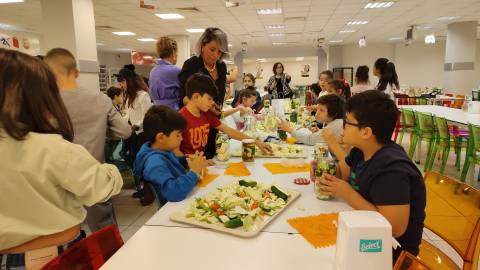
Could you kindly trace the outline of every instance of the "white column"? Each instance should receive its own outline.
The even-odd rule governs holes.
[[[243,73],[244,71],[243,67],[244,61],[244,53],[240,51],[241,52],[236,53],[234,57],[234,64],[237,66],[238,70],[238,74],[237,79],[234,84],[234,89],[242,89],[243,87]]]
[[[468,22],[457,22],[448,25],[444,70],[444,88],[450,92],[457,94],[471,95],[471,90],[478,85],[478,74],[475,74],[476,44],[477,28],[477,21],[470,21]]]
[[[176,65],[181,68],[186,60],[190,58],[191,47],[190,46],[190,41],[189,36],[185,35],[177,35],[175,36],[170,36],[177,42],[178,50],[178,54],[177,63]]]
[[[69,50],[76,58],[80,74],[78,81],[80,87],[94,91],[99,91],[99,81],[98,74],[99,70],[97,54],[95,28],[94,11],[92,0],[41,0],[42,13],[43,17],[43,40],[42,49],[43,55],[52,48],[61,47]]]

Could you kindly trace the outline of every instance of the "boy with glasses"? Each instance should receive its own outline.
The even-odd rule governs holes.
[[[422,175],[415,165],[408,157],[402,147],[394,143],[391,138],[399,112],[396,106],[389,96],[377,90],[371,90],[353,96],[346,104],[346,118],[344,122],[344,143],[354,147],[344,160],[340,160],[339,167],[340,174],[338,178],[327,174],[322,184],[322,190],[324,194],[342,198],[354,209],[376,211],[382,214],[392,225],[392,234],[402,246],[393,251],[394,263],[403,249],[417,256],[422,235],[426,201],[425,187]]]

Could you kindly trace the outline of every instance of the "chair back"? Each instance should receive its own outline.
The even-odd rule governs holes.
[[[450,245],[460,256],[464,261],[464,270],[472,268],[465,268],[465,265],[478,263],[478,239],[480,232],[480,191],[464,183],[433,172],[427,172],[424,176],[427,193],[427,199],[425,227],[432,231]],[[477,257],[473,256],[477,253]]]
[[[446,119],[442,117],[437,117],[435,116],[434,118],[436,126],[436,129],[437,135],[441,140],[449,142],[450,140],[450,135],[448,123]]]
[[[112,224],[90,235],[86,238],[73,245],[42,268],[42,270],[57,270],[72,269],[85,270],[90,269],[94,270],[98,269],[123,245],[123,241],[116,226]]]
[[[405,108],[403,109],[402,110],[402,125],[405,127],[413,127],[415,124],[415,117],[413,109]]]

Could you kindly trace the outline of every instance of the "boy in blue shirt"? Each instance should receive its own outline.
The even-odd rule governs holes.
[[[185,129],[187,125],[186,120],[176,111],[164,105],[157,105],[151,107],[146,113],[143,124],[144,134],[147,142],[143,144],[134,162],[134,175],[139,177],[143,176],[144,180],[152,184],[160,204],[162,205],[169,201],[175,202],[183,200],[191,192],[198,182],[202,170],[209,165],[202,152],[197,152],[187,157],[186,162],[184,157],[179,157],[175,154],[174,150],[179,148],[182,141],[182,133]],[[184,165],[187,165],[189,169],[186,169]]]
[[[353,96],[346,103],[346,115],[343,139],[344,143],[353,146],[349,154],[339,164],[340,173],[339,178],[327,174],[321,188],[323,194],[343,198],[354,210],[364,210],[377,211],[389,221],[392,227],[392,233],[402,247],[393,251],[393,258],[395,262],[401,251],[405,250],[416,256],[419,252],[419,247],[422,237],[425,216],[426,192],[422,174],[408,157],[402,147],[394,143],[391,139],[399,113],[395,104],[386,93],[376,90],[369,90]],[[335,140],[330,140],[335,144]]]

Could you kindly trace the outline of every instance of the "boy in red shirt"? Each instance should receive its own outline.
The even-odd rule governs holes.
[[[231,138],[238,140],[248,139],[252,138],[222,123],[214,114],[209,111],[214,103],[213,97],[217,96],[218,90],[213,81],[209,76],[198,73],[192,75],[188,80],[186,84],[186,93],[189,100],[187,104],[180,110],[180,114],[187,120],[187,127],[183,133],[183,140],[180,147],[180,151],[186,155],[191,155],[197,152],[203,152],[207,141],[210,129],[214,128],[226,134]],[[271,152],[271,147],[267,144],[259,140],[255,140],[256,145],[263,151],[269,153]]]

